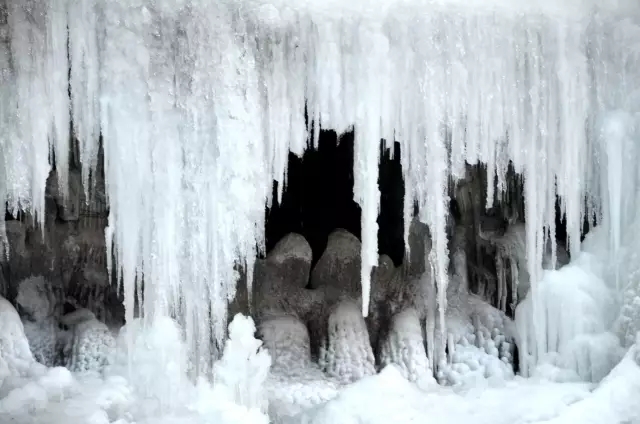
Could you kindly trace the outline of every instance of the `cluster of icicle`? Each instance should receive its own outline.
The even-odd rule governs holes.
[[[70,127],[78,141],[86,190],[91,189],[101,134],[110,213],[106,237],[117,263],[111,265],[124,287],[127,321],[133,319],[135,298],[140,298],[145,319],[172,314],[181,318],[198,374],[211,373],[210,360],[224,336],[227,300],[234,297],[238,262],[251,272],[257,249],[263,247],[264,205],[271,201],[272,179],[279,181],[280,196],[285,185],[288,151],[301,155],[309,140],[318,141],[319,127],[345,131],[355,128],[354,198],[362,208],[362,272],[363,312],[368,310],[371,267],[377,264],[378,167],[380,139],[400,142],[406,189],[405,210],[406,239],[414,202],[418,203],[421,220],[430,226],[434,247],[430,259],[438,294],[441,327],[445,325],[448,254],[445,228],[450,180],[464,176],[465,163],[484,162],[498,183],[487,187],[487,205],[504,189],[508,162],[525,175],[528,268],[535,285],[546,237],[554,241],[555,195],[559,194],[566,214],[571,251],[579,249],[581,223],[588,212],[601,213],[601,193],[609,195],[610,213],[617,213],[623,198],[618,192],[603,192],[596,164],[604,153],[613,161],[625,151],[599,150],[598,116],[602,110],[628,108],[626,93],[638,79],[638,50],[627,47],[638,40],[637,6],[597,13],[592,1],[576,0],[563,12],[562,2],[543,2],[547,10],[524,2],[474,3],[410,1],[366,3],[304,1],[112,0],[0,0],[0,197],[8,200],[10,210],[25,209],[43,217],[45,181],[55,157],[61,187],[65,187]],[[614,228],[614,244],[620,231]]]

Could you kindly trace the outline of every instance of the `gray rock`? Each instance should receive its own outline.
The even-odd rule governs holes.
[[[431,251],[432,243],[430,232],[427,225],[414,218],[410,225],[408,242],[409,244],[409,251],[405,258],[404,266],[407,277],[416,277],[421,275],[426,271],[427,255]]]
[[[349,295],[354,299],[359,299],[361,295],[361,284],[360,280],[361,270],[361,244],[357,237],[347,231],[342,229],[338,229],[331,233],[328,238],[327,247],[312,271],[311,275],[310,286],[315,289],[322,287],[333,287],[337,289],[341,292]]]

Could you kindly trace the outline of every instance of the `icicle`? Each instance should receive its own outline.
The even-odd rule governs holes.
[[[380,116],[381,96],[384,89],[377,78],[374,78],[370,70],[378,68],[381,63],[387,60],[388,48],[388,42],[384,36],[362,27],[358,40],[361,44],[360,48],[368,53],[368,60],[362,63],[357,82],[357,88],[358,96],[362,99],[358,108],[354,144],[354,199],[361,207],[362,266],[361,275],[363,317],[368,315],[371,286],[371,270],[377,265],[378,255],[377,243],[379,204],[378,171],[380,150],[379,145],[381,138]]]
[[[49,8],[47,12],[47,38],[48,44],[47,49],[48,53],[47,60],[47,73],[44,77],[48,81],[47,91],[52,111],[52,133],[50,137],[55,155],[55,161],[58,180],[58,188],[62,195],[63,199],[67,200],[68,190],[68,173],[70,146],[70,107],[68,74],[69,70],[67,28],[68,24],[67,7],[68,0],[48,0]]]
[[[74,134],[79,143],[80,162],[82,166],[82,178],[86,202],[90,200],[90,176],[94,173],[98,162],[98,152],[100,129],[99,90],[99,65],[98,30],[99,11],[96,5],[96,0],[75,0],[68,3],[68,11],[70,77],[71,99]],[[95,185],[95,176],[91,181]]]

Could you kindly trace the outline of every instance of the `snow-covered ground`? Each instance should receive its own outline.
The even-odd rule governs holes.
[[[335,399],[290,419],[287,423],[341,424],[363,423],[372,424],[431,422],[446,424],[470,423],[479,424],[502,424],[550,422],[557,423],[631,424],[640,422],[640,410],[637,406],[637,400],[640,395],[640,368],[633,358],[639,353],[634,348],[595,391],[588,383],[556,383],[540,379],[517,378],[494,387],[470,390],[462,394],[456,393],[450,388],[435,386],[425,392],[408,382],[393,365],[386,368],[378,375],[366,378],[343,390]],[[51,423],[123,424],[142,423],[172,424],[183,423],[265,423],[269,420],[257,409],[249,410],[230,401],[225,392],[221,392],[204,383],[185,392],[185,396],[189,395],[189,402],[172,410],[133,417],[138,399],[126,379],[117,377],[105,378],[72,376],[65,368],[51,368],[6,396],[0,402],[2,422],[21,424]],[[166,371],[159,367],[156,371],[160,377]]]

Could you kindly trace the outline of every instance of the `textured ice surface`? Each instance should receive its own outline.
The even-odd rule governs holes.
[[[82,372],[91,371],[100,372],[114,361],[116,341],[110,329],[103,323],[95,319],[90,319],[76,324],[71,330],[71,337],[65,349],[66,366],[72,371],[77,372]]]
[[[590,381],[599,381],[619,362],[622,353],[618,339],[611,331],[619,310],[616,305],[612,290],[602,279],[602,273],[598,268],[599,259],[588,252],[582,252],[571,264],[557,271],[547,271],[536,292],[531,292],[516,311],[516,321],[519,332],[519,343],[520,365],[523,375],[530,375],[537,363],[551,360],[556,366],[573,371],[581,378]],[[532,311],[532,301],[536,298],[539,312]]]
[[[272,361],[268,351],[262,348],[262,342],[254,337],[256,329],[252,318],[237,314],[229,326],[229,338],[226,342],[222,359],[215,364],[214,373],[214,384],[226,387],[232,394],[232,399],[235,403],[248,409],[256,409],[266,411],[267,407],[267,400],[263,392],[264,386]]]
[[[319,363],[322,369],[330,376],[345,384],[357,381],[366,376],[375,375],[375,361],[366,325],[357,304],[350,301],[344,301],[337,304],[329,318],[328,324],[327,337],[324,344],[321,348]]]
[[[425,387],[434,382],[433,375],[426,353],[423,335],[417,311],[411,307],[395,315],[392,319],[387,336],[382,342],[380,349],[380,364],[383,368],[390,364],[394,364],[400,371],[402,375],[410,381],[417,383],[419,387]]]
[[[291,316],[282,316],[265,320],[259,327],[259,333],[273,362],[265,385],[269,402],[269,415],[276,423],[287,417],[293,416],[307,409],[320,404],[336,396],[338,392],[339,382],[328,378],[320,369],[317,363],[311,361],[309,334],[303,322]]]
[[[30,350],[37,361],[42,364],[50,367],[58,364],[59,360],[58,329],[57,324],[52,320],[37,323],[29,321],[23,321],[25,335],[29,343]]]
[[[35,361],[29,348],[29,344],[24,332],[24,328],[19,316],[14,307],[5,299],[0,296],[0,377],[3,379],[10,376],[25,376]]]

